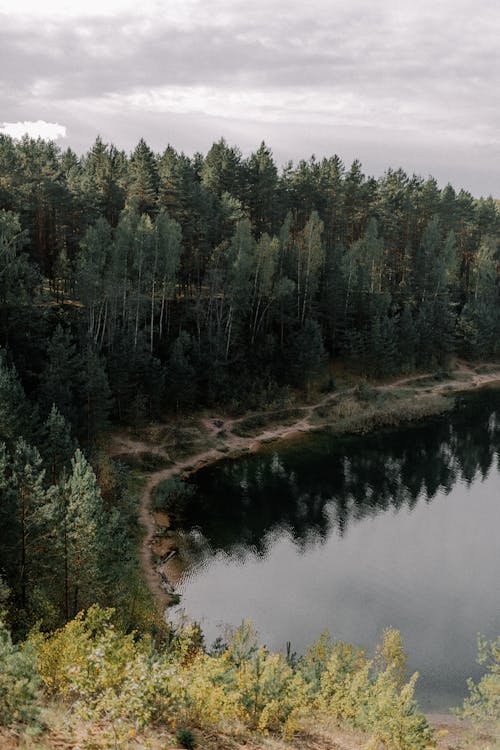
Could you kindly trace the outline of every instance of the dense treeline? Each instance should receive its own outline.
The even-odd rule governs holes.
[[[16,627],[40,617],[49,627],[66,620],[93,601],[120,603],[123,593],[117,571],[126,571],[133,543],[134,511],[124,500],[124,483],[117,466],[96,463],[96,438],[113,421],[132,423],[198,404],[229,402],[244,408],[279,398],[286,386],[305,387],[329,357],[346,359],[363,373],[379,376],[420,367],[443,367],[452,354],[487,358],[498,354],[500,337],[499,237],[500,212],[494,200],[475,200],[470,194],[392,169],[378,180],[364,176],[357,161],[347,169],[338,157],[300,162],[279,171],[265,143],[247,158],[221,140],[206,155],[184,156],[171,147],[156,155],[142,139],[130,157],[98,139],[83,157],[44,141],[0,136],[0,570],[10,588]]]
[[[16,141],[0,136],[0,183],[2,282],[0,342],[10,350],[27,389],[37,392],[48,408],[54,403],[88,440],[112,407],[115,418],[125,419],[154,414],[165,403],[175,407],[234,398],[249,401],[281,384],[304,385],[328,356],[347,358],[366,374],[381,375],[412,368],[443,365],[452,353],[487,358],[497,353],[500,329],[498,276],[500,212],[493,199],[478,200],[449,186],[440,191],[436,181],[390,170],[379,180],[365,177],[358,162],[347,169],[338,157],[300,162],[279,172],[265,143],[247,158],[221,140],[205,155],[190,158],[169,148],[157,155],[142,140],[130,156],[98,140],[84,157],[39,140]],[[82,388],[87,401],[86,414],[80,412]]]

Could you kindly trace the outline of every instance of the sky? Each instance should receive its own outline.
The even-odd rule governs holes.
[[[170,144],[184,153],[204,152],[222,136],[248,156],[264,139],[280,165],[303,158],[339,155],[348,166],[357,157],[367,174],[380,175],[389,167],[398,167],[480,195],[500,196],[500,101],[497,88],[500,72],[500,4],[491,0],[317,0],[298,3],[291,0],[77,0],[0,0],[0,131],[19,138],[23,133],[52,139],[79,152],[86,151],[98,136],[130,152],[142,136],[156,152]]]

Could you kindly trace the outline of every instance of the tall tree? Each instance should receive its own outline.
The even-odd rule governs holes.
[[[130,158],[129,169],[129,180],[127,194],[127,207],[132,208],[140,214],[148,213],[152,217],[156,210],[159,178],[156,158],[153,152],[142,138],[141,138]]]
[[[70,619],[81,609],[100,599],[103,592],[104,573],[101,564],[106,543],[111,543],[106,538],[105,520],[100,492],[94,472],[81,451],[77,450],[71,464],[71,472],[59,494],[59,527],[62,533],[61,543],[63,563],[64,610],[66,619]]]
[[[311,310],[312,302],[315,296],[324,262],[325,255],[321,237],[324,226],[317,212],[313,211],[305,227],[297,236],[295,243],[296,273],[295,279],[296,283],[297,305],[297,318],[302,326],[307,318],[311,316]]]

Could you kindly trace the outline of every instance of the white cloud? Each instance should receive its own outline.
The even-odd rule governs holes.
[[[45,140],[55,140],[66,137],[66,127],[58,123],[48,122],[43,120],[33,121],[3,122],[0,126],[0,133],[19,139],[26,135],[35,138],[39,137]]]
[[[130,150],[141,136],[161,150],[167,139],[180,150],[197,151],[223,134],[243,147],[276,137],[278,143],[287,145],[285,159],[337,151],[348,160],[359,155],[368,170],[397,164],[472,186],[475,192],[498,191],[497,175],[500,168],[500,110],[493,95],[500,62],[498,35],[500,12],[499,0],[481,0],[481,14],[476,0],[350,0],[313,0],[298,5],[283,0],[132,0],[0,0],[0,95],[2,118],[8,121],[0,131],[18,135],[23,132],[53,138],[65,137],[64,130],[40,130],[40,124],[15,122],[35,114],[49,123],[66,122],[69,132],[66,143],[78,151],[88,147],[98,133]]]
[[[88,0],[46,0],[42,3],[38,0],[18,0],[14,3],[10,0],[0,0],[0,12],[7,16],[28,19],[38,18],[48,22],[63,19],[102,17],[110,17],[120,15],[132,15],[136,17],[159,17],[168,18],[180,23],[190,19],[191,12],[198,6],[199,0],[183,0],[179,2],[175,0],[143,0],[140,4],[135,0]]]

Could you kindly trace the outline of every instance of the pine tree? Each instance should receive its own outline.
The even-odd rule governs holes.
[[[192,347],[191,337],[183,330],[173,344],[167,367],[167,393],[170,401],[175,404],[177,412],[180,406],[192,406],[196,397],[196,373],[194,368],[189,359],[189,353]]]
[[[129,182],[127,192],[127,199],[126,204],[128,208],[133,208],[139,215],[146,214],[153,216],[156,210],[159,180],[158,175],[158,170],[155,156],[142,137],[131,156],[129,166]]]
[[[30,309],[37,295],[38,288],[41,284],[41,278],[37,269],[29,260],[25,250],[28,240],[27,232],[22,230],[19,216],[12,212],[6,211],[0,207],[0,342],[7,346],[12,331],[21,323],[21,315],[24,308]]]
[[[110,539],[106,540],[106,526],[101,497],[95,474],[82,452],[77,450],[71,462],[71,473],[61,489],[59,496],[59,522],[62,559],[64,613],[67,620],[76,615],[79,610],[100,599],[103,593],[104,572],[102,568],[105,545],[112,543]]]
[[[38,449],[30,447],[22,437],[16,444],[10,467],[9,489],[12,504],[15,509],[15,520],[11,529],[17,537],[16,551],[17,555],[17,572],[14,593],[18,599],[20,609],[26,612],[29,608],[37,581],[36,571],[44,564],[43,554],[46,537],[46,519],[44,510],[48,504],[44,484],[45,472]]]
[[[406,304],[399,318],[399,325],[398,332],[397,347],[399,354],[399,366],[403,372],[411,372],[415,367],[418,342],[418,337],[410,305]]]
[[[80,433],[87,446],[93,446],[98,435],[109,426],[108,419],[111,411],[112,397],[104,361],[94,349],[89,345],[81,356],[81,365],[79,381],[81,385],[80,393],[82,406],[81,412]]]
[[[243,167],[246,181],[245,192],[243,203],[249,207],[250,217],[258,238],[265,232],[271,234],[275,228],[275,223],[277,210],[276,201],[276,192],[278,180],[278,172],[270,150],[263,141],[257,151],[251,155]]]
[[[76,393],[80,367],[79,359],[76,351],[76,347],[70,330],[58,324],[55,329],[47,346],[47,359],[40,377],[39,397],[43,410],[47,415],[54,405],[60,413],[71,423],[75,425],[77,413]]]
[[[292,378],[292,382],[300,387],[308,389],[310,381],[313,377],[319,374],[325,363],[326,355],[319,324],[313,320],[306,320],[303,327],[296,333],[292,340],[289,355],[289,365]]]
[[[69,467],[71,458],[75,450],[75,441],[71,435],[71,430],[68,423],[54,404],[43,427],[43,431],[44,437],[42,451],[49,481],[52,485],[56,485],[62,472]]]
[[[7,364],[5,352],[0,350],[0,441],[6,444],[9,449],[13,448],[19,436],[30,437],[34,427],[34,412],[25,394],[15,369]]]

